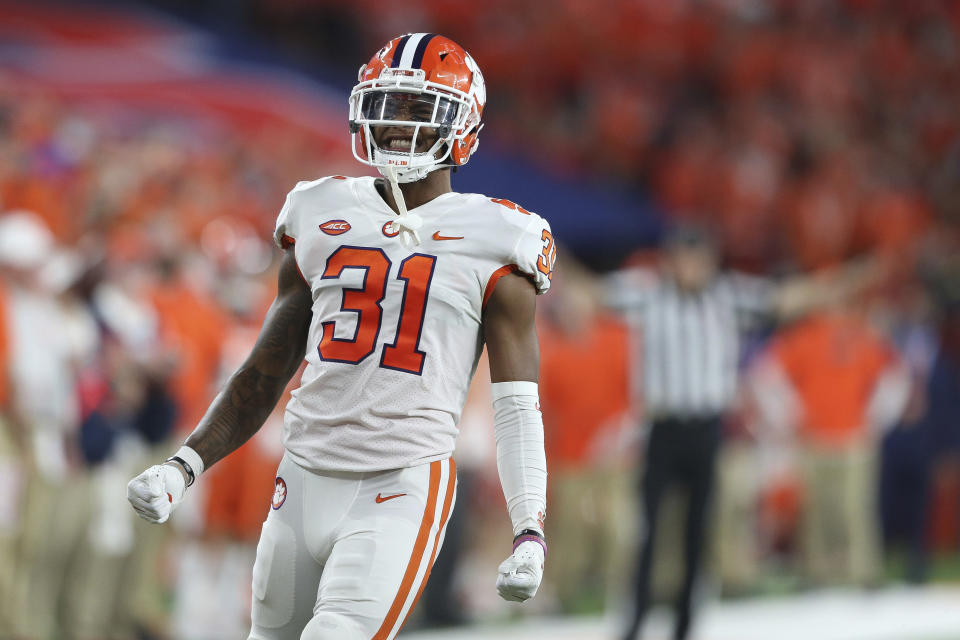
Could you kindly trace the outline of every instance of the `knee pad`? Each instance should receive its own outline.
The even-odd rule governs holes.
[[[343,614],[331,612],[320,612],[313,616],[304,629],[301,635],[301,640],[365,640],[372,635],[357,622]]]

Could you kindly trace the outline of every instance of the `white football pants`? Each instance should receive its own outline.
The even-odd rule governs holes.
[[[284,456],[278,469],[275,495],[258,544],[252,584],[252,627],[248,640],[362,640],[394,638],[418,600],[443,540],[445,529],[454,505],[456,486],[456,464],[450,459],[399,470],[361,473],[308,471]]]

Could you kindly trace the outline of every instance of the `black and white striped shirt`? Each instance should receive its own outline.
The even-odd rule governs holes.
[[[623,313],[635,336],[634,387],[642,394],[648,415],[654,418],[662,416],[683,417],[718,415],[729,409],[736,395],[741,343],[741,332],[772,311],[773,301],[772,284],[764,279],[740,274],[722,273],[700,292],[692,293],[682,291],[670,280],[646,269],[627,269],[612,275],[608,282],[608,304]]]

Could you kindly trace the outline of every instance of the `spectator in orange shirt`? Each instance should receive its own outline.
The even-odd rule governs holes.
[[[183,541],[180,550],[183,555],[178,568],[178,586],[173,606],[173,636],[187,638],[239,637],[249,624],[249,574],[267,505],[275,489],[275,471],[283,452],[279,445],[284,411],[290,397],[291,383],[268,418],[263,428],[229,457],[210,471],[205,484],[201,519],[202,539]],[[259,321],[273,297],[269,288],[261,291],[260,284],[252,279],[234,283],[230,321],[223,327],[222,350],[218,363],[218,387],[240,365],[256,340],[259,329]],[[270,282],[269,277],[276,278],[276,270],[271,269],[262,282]]]
[[[269,503],[275,489],[274,480],[276,467],[282,457],[282,448],[278,446],[283,414],[294,385],[290,383],[263,428],[222,465],[212,469],[208,480],[204,524],[208,538],[225,538],[231,541],[256,544],[264,518],[264,505]],[[272,300],[271,288],[259,289],[263,282],[272,282],[271,278],[276,278],[276,269],[270,269],[260,282],[251,280],[243,281],[235,298],[230,321],[223,331],[223,347],[218,367],[218,386],[224,384],[231,373],[239,367],[256,340],[260,328],[259,322]],[[246,575],[242,583],[246,589]]]
[[[539,325],[542,341],[540,390],[551,481],[549,504],[553,564],[550,575],[563,611],[571,614],[602,603],[585,599],[590,594],[601,594],[624,572],[619,569],[623,555],[622,505],[629,504],[628,486],[621,486],[630,475],[610,461],[616,453],[628,409],[628,330],[621,321],[600,311],[597,291],[579,271],[568,264],[554,276],[555,298],[546,306],[543,320]]]
[[[878,520],[875,507],[878,432],[895,423],[903,409],[909,389],[909,378],[890,342],[871,328],[862,314],[838,307],[808,318],[780,334],[770,347],[771,362],[766,370],[768,391],[779,389],[781,399],[779,415],[767,415],[771,424],[789,425],[796,429],[804,497],[801,530],[801,543],[808,577],[816,583],[844,581],[868,586],[879,578]]]
[[[171,382],[179,410],[178,430],[191,430],[203,415],[212,388],[218,376],[223,339],[227,332],[228,318],[221,308],[202,291],[202,284],[196,274],[185,274],[187,258],[170,258],[162,264],[162,281],[151,296],[160,318],[161,331],[165,340],[171,343],[178,358],[177,368]]]

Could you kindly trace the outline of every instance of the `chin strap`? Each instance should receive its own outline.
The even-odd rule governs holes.
[[[395,166],[389,165],[384,168],[384,173],[390,185],[399,213],[398,217],[388,225],[388,232],[393,233],[399,232],[401,241],[405,248],[410,249],[414,245],[420,245],[420,239],[417,231],[422,225],[422,220],[419,215],[409,213],[406,208],[404,197],[400,189]]]

